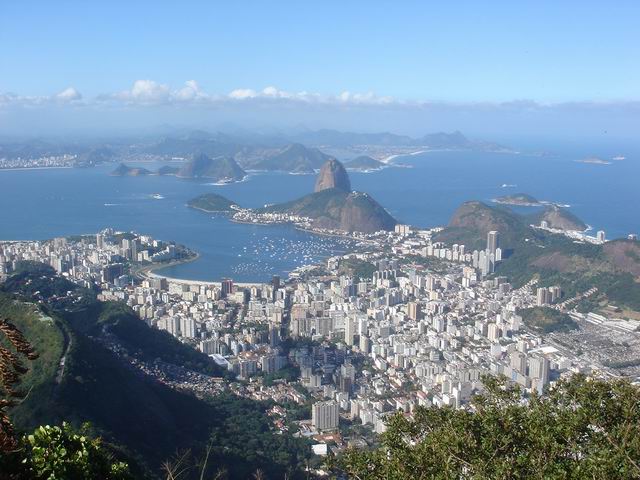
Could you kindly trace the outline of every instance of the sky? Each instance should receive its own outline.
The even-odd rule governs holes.
[[[312,128],[336,128],[360,131],[386,130],[412,134],[458,129],[478,135],[559,135],[558,128],[572,136],[602,134],[631,138],[638,133],[634,123],[640,124],[640,1],[584,1],[390,2],[384,1],[262,2],[34,1],[0,2],[0,133],[38,133],[83,130],[142,129],[162,124],[210,127],[228,122],[250,127],[284,128],[303,125]]]

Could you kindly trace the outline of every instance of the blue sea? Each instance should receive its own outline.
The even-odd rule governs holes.
[[[0,171],[0,240],[45,239],[64,235],[92,233],[107,227],[123,230],[131,230],[187,245],[202,255],[197,261],[165,269],[162,273],[173,277],[213,281],[227,276],[239,281],[267,281],[273,274],[285,275],[297,266],[319,261],[328,256],[346,251],[350,246],[344,240],[313,235],[287,226],[258,226],[233,223],[224,216],[204,213],[185,207],[189,199],[206,192],[217,192],[244,206],[253,207],[290,200],[312,191],[315,180],[314,175],[253,174],[244,182],[224,186],[172,177],[113,177],[108,175],[114,165],[88,169],[56,169]],[[498,196],[522,192],[543,200],[569,205],[570,210],[595,230],[604,229],[609,239],[640,232],[640,148],[571,146],[564,149],[556,146],[554,155],[466,152],[432,152],[396,159],[404,167],[390,167],[374,173],[350,173],[353,188],[368,192],[401,222],[423,227],[445,225],[457,207],[466,200],[490,201]],[[583,164],[575,161],[595,155],[612,163],[608,165]],[[626,160],[610,160],[621,153]],[[138,164],[154,169],[160,165]]]

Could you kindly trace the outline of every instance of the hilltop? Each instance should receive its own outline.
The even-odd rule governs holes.
[[[178,171],[177,176],[185,178],[210,178],[218,182],[227,182],[240,181],[246,176],[246,172],[241,168],[233,158],[229,157],[222,157],[212,158],[202,153],[196,155],[185,165]]]
[[[531,217],[531,223],[538,224],[543,221],[547,222],[548,226],[551,228],[570,231],[585,231],[588,227],[584,222],[565,208],[554,205],[547,205],[542,212]]]
[[[136,167],[131,167],[121,162],[110,174],[112,176],[138,176],[149,175],[153,173],[146,168]]]
[[[523,218],[509,209],[493,207],[478,201],[469,201],[462,204],[453,214],[445,230],[438,235],[437,240],[453,243],[461,243],[475,249],[481,249],[485,247],[487,233],[494,230],[499,231],[501,236],[501,243],[506,245],[516,242],[525,235],[528,228]]]
[[[397,222],[388,212],[369,195],[365,193],[350,191],[350,182],[347,174],[341,163],[334,159],[330,159],[323,167],[316,183],[316,191],[299,199],[284,203],[271,206],[258,210],[259,213],[284,213],[311,218],[315,227],[353,232],[355,231],[369,233],[384,230],[392,230]]]
[[[192,208],[198,209],[207,212],[229,212],[233,210],[233,207],[237,207],[238,205],[225,197],[214,193],[208,193],[199,196],[188,201],[187,205]]]

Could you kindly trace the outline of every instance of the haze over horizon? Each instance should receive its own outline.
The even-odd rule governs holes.
[[[399,9],[387,4],[329,2],[313,9],[285,1],[272,6],[243,3],[231,6],[192,2],[188,8],[169,8],[145,2],[105,6],[70,3],[21,2],[0,8],[0,55],[4,68],[0,83],[0,134],[26,136],[74,134],[100,135],[162,131],[161,126],[215,129],[231,124],[248,129],[330,128],[362,132],[385,131],[418,136],[428,132],[460,130],[470,136],[502,141],[515,137],[534,137],[599,140],[632,138],[636,134],[640,105],[638,93],[640,34],[634,24],[640,10],[636,1],[602,5],[591,2],[539,3],[526,6],[498,4],[480,6],[465,2],[452,6],[412,2]]]

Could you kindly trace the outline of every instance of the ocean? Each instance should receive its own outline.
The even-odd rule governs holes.
[[[115,166],[109,165],[87,169],[56,169],[0,171],[0,240],[42,239],[75,234],[94,233],[106,227],[137,232],[183,244],[201,253],[197,261],[168,268],[158,272],[172,277],[211,281],[227,277],[246,282],[269,280],[272,275],[286,275],[297,266],[319,261],[328,256],[348,251],[349,243],[338,238],[317,236],[286,225],[262,226],[233,223],[226,216],[208,214],[185,207],[189,199],[206,192],[216,192],[248,208],[294,199],[312,191],[316,176],[273,173],[253,173],[244,182],[220,186],[205,181],[153,176],[131,177],[113,177],[108,174]],[[404,167],[392,167],[370,173],[350,173],[353,188],[370,194],[401,222],[423,227],[444,226],[457,207],[466,200],[490,201],[498,196],[522,192],[543,200],[569,205],[571,211],[596,230],[605,230],[609,239],[640,232],[639,200],[640,155],[628,149],[602,150],[588,154],[569,149],[553,156],[474,152],[433,152],[397,158]],[[612,163],[608,165],[587,164],[576,162],[594,154]],[[610,160],[618,154],[625,154],[625,160]],[[153,169],[159,165],[138,164]]]

